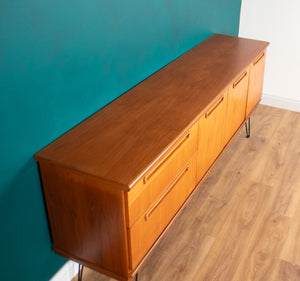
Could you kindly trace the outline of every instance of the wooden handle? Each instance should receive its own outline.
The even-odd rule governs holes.
[[[253,62],[253,66],[254,66],[264,57],[265,53],[264,52]]]
[[[179,181],[183,176],[189,169],[189,166],[187,166],[184,170],[180,172],[180,173],[174,180],[165,190],[162,195],[157,201],[150,209],[145,215],[145,220],[148,220],[149,217],[163,200],[173,188]]]
[[[158,165],[147,175],[145,176],[143,180],[144,184],[146,184],[155,173],[167,160],[185,141],[189,138],[190,134],[189,132],[187,135],[183,137],[173,150],[164,158],[160,161]]]
[[[224,95],[221,99],[219,99],[217,103],[206,113],[205,114],[205,118],[207,119],[217,107],[221,104],[224,99]]]
[[[233,84],[233,88],[235,88],[244,78],[245,76],[246,78],[247,72],[246,70],[244,73],[243,71],[243,73]]]

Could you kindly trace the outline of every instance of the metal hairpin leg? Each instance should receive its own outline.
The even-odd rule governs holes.
[[[246,133],[246,137],[249,138],[250,136],[250,117],[246,120],[245,125]]]
[[[78,281],[82,281],[83,274],[83,270],[84,266],[81,264],[79,264],[78,269]]]
[[[135,276],[135,281],[138,281],[138,272]]]

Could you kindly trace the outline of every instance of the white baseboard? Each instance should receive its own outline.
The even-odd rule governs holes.
[[[68,261],[50,280],[51,281],[71,281],[78,272],[78,264],[72,261]]]
[[[263,93],[261,102],[259,103],[275,107],[286,109],[288,110],[300,112],[300,100],[295,100],[281,97],[269,95]]]

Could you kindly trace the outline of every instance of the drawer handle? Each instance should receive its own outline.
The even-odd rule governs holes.
[[[189,170],[189,166],[187,166],[184,170],[180,172],[180,173],[175,179],[165,190],[162,195],[157,201],[150,209],[145,215],[145,220],[148,220],[149,217],[163,200],[173,188],[179,181],[188,170]]]
[[[170,157],[185,141],[189,138],[190,134],[189,132],[177,145],[165,158],[161,160],[161,162],[146,176],[145,176],[143,180],[144,184],[146,184],[155,173]]]
[[[205,118],[207,119],[219,105],[223,102],[224,98],[224,96],[220,99],[219,100],[206,114],[205,112]]]
[[[264,52],[253,62],[253,66],[254,66],[264,57],[265,53]]]
[[[236,81],[236,82],[233,83],[233,88],[235,88],[244,78],[245,76],[246,78],[247,72],[246,70]]]

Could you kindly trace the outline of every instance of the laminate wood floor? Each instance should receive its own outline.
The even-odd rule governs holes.
[[[300,113],[293,112],[267,106],[259,105],[251,118],[251,135],[249,139],[245,138],[245,131],[241,130],[236,138],[209,175],[191,201],[139,272],[139,281],[256,281],[300,281]],[[88,269],[84,268],[83,281],[110,281],[114,280]]]

